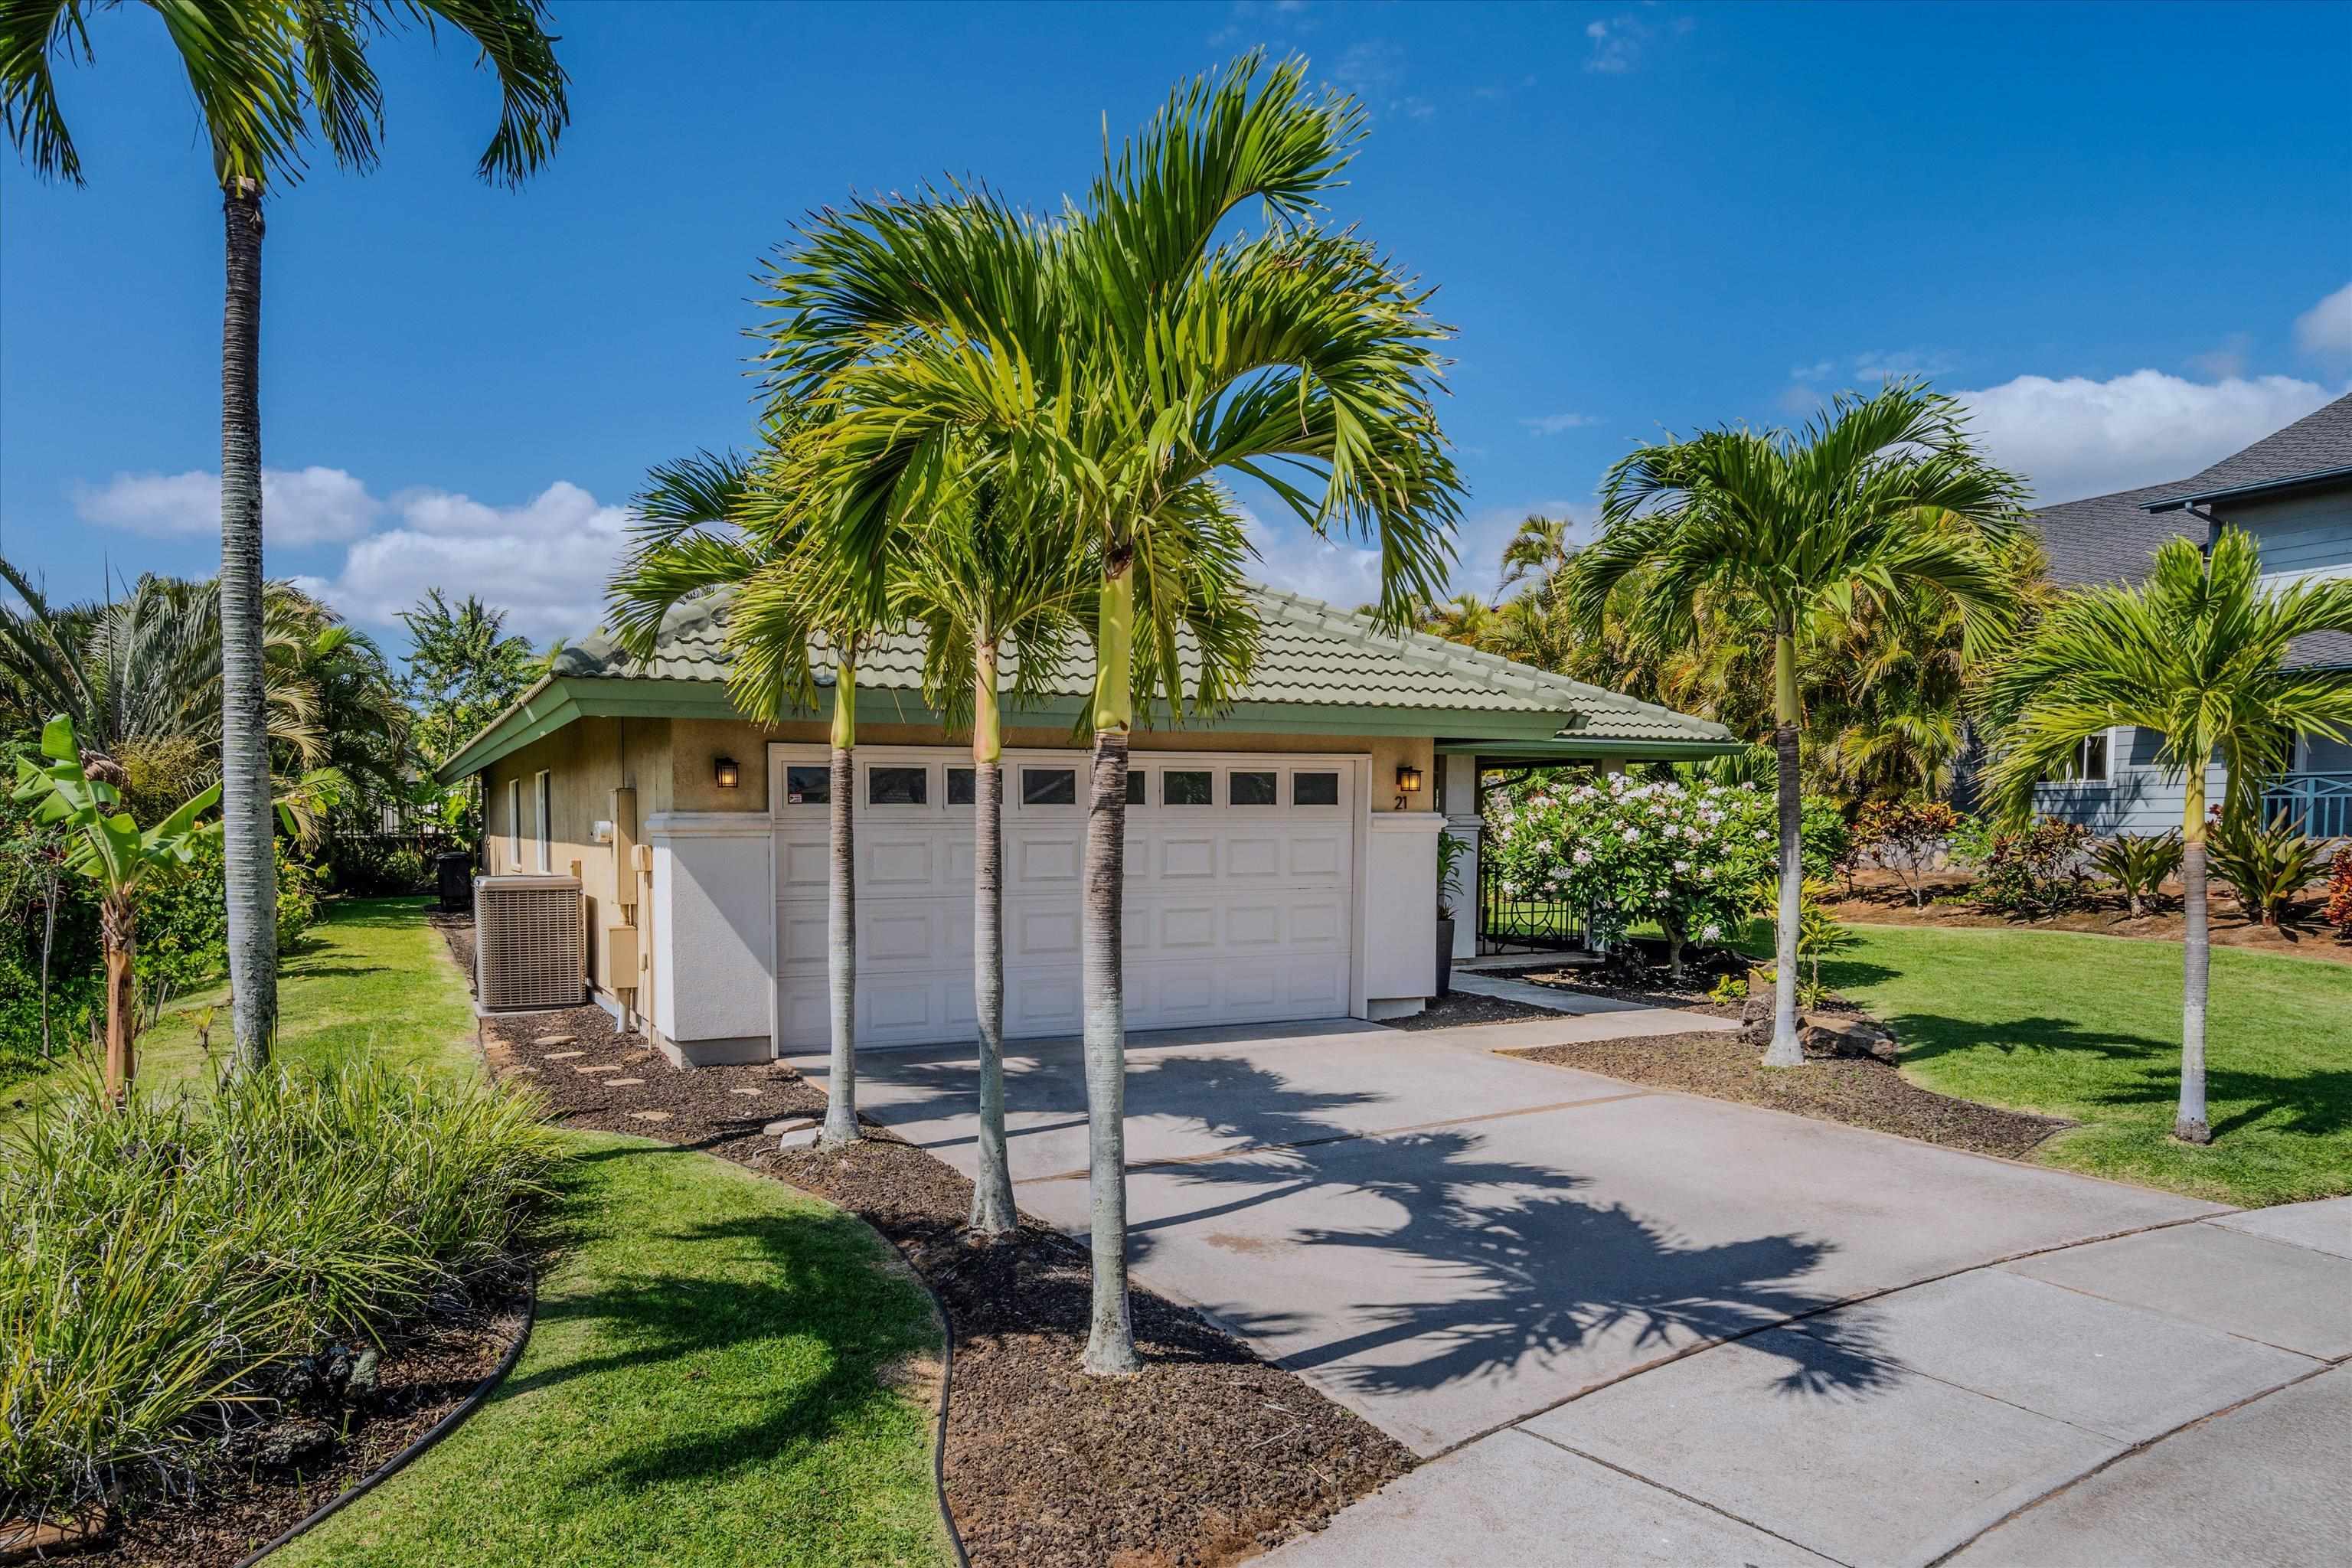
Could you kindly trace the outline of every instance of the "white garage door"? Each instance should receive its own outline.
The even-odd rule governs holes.
[[[1137,752],[1131,771],[1127,860],[1126,987],[1129,1029],[1345,1016],[1349,1010],[1352,879],[1358,803],[1354,758]],[[972,806],[969,751],[865,746],[856,754],[859,1045],[919,1044],[970,1037],[972,1028]],[[1081,1027],[1081,867],[1087,756],[1074,752],[1008,752],[1005,758],[1004,865],[1006,1032],[1013,1037],[1076,1033]],[[778,1020],[788,1052],[826,1044],[827,764],[823,748],[776,745],[769,759],[778,871]]]

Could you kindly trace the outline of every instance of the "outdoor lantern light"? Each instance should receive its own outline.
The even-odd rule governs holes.
[[[1409,765],[1400,765],[1397,770],[1396,778],[1397,795],[1394,810],[1407,810],[1410,796],[1419,794],[1423,786],[1423,773],[1419,768]]]
[[[739,765],[733,758],[722,755],[714,759],[714,774],[717,786],[721,789],[731,790],[740,786],[740,773]]]

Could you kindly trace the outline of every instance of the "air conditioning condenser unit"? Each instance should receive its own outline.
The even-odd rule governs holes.
[[[503,1012],[573,1007],[584,1003],[583,898],[581,882],[573,877],[542,874],[478,876],[474,880],[477,998],[484,1012]]]

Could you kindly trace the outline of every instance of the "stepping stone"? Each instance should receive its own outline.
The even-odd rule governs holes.
[[[576,1041],[576,1036],[572,1034],[552,1034],[533,1038],[530,1043],[536,1047],[544,1047],[571,1045]]]
[[[578,1058],[586,1053],[577,1050],[552,1052],[544,1058],[551,1061],[564,1060]]]
[[[603,1088],[639,1086],[646,1082],[644,1079],[623,1077],[604,1080]]]
[[[607,1063],[605,1064],[575,1064],[573,1070],[578,1074],[590,1075],[619,1072],[623,1067],[621,1063]]]
[[[632,1119],[653,1122],[666,1121],[672,1119],[673,1112],[662,1110],[640,1110],[630,1113]]]
[[[734,1086],[730,1089],[730,1093],[739,1096],[756,1097],[763,1092],[759,1087]]]
[[[789,1151],[814,1146],[821,1131],[821,1123],[814,1119],[801,1118],[784,1120],[767,1124],[763,1131],[779,1139],[779,1149]]]

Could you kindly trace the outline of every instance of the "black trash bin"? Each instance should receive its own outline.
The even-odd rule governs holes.
[[[472,905],[472,856],[466,852],[446,852],[435,856],[436,880],[441,912],[455,914],[470,913]]]

